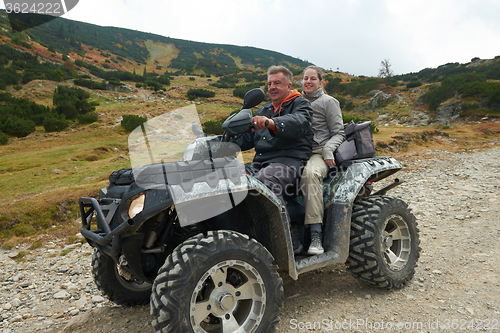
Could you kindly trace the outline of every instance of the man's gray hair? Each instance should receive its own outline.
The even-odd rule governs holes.
[[[289,80],[289,82],[293,82],[293,75],[292,73],[287,67],[283,66],[276,66],[272,65],[274,66],[269,67],[267,73],[267,75],[268,77],[273,74],[283,73]]]

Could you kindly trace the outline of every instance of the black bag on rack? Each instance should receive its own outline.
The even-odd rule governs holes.
[[[358,123],[351,122],[344,125],[344,131],[347,139],[335,150],[334,155],[336,164],[339,165],[343,162],[348,160],[368,158],[375,157],[375,150],[371,126],[371,121],[367,121]]]

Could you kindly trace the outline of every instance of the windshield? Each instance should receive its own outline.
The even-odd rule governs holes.
[[[192,130],[193,124],[201,125],[196,108],[193,104],[185,107],[177,109],[151,119],[135,129],[129,136],[128,142],[132,169],[154,163],[182,161],[185,148],[188,143],[197,139]]]
[[[231,209],[242,201],[247,196],[247,179],[244,173],[243,159],[240,148],[234,144],[221,141],[221,136],[209,136],[197,135],[193,129],[201,125],[197,110],[194,104],[165,113],[162,115],[151,119],[135,129],[129,136],[128,142],[131,164],[136,184],[145,189],[168,189],[173,198],[181,225],[196,223],[215,216]]]

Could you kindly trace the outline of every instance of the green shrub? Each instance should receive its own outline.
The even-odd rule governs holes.
[[[1,132],[0,133],[0,145],[6,145],[8,142],[8,137],[5,133]]]
[[[35,79],[36,77],[36,75],[31,72],[27,71],[25,71],[22,77],[21,82],[23,84],[25,84]]]
[[[364,94],[372,90],[378,89],[383,80],[376,78],[368,78],[352,79],[350,83],[341,84],[342,80],[339,78],[333,78],[329,75],[326,75],[325,78],[328,82],[325,87],[325,91],[329,94],[333,96],[344,95],[349,95],[353,97],[362,94]]]
[[[170,85],[170,77],[165,75],[162,75],[160,76],[155,79],[157,82],[167,86]]]
[[[56,106],[55,110],[58,114],[62,114],[68,119],[73,119],[80,115],[95,111],[95,106],[88,102],[90,95],[89,93],[79,88],[70,87],[59,85],[56,89],[53,98],[53,104]]]
[[[106,83],[105,81],[101,82],[97,82],[92,80],[80,78],[81,79],[74,79],[74,84],[80,86],[86,87],[90,89],[106,90]]]
[[[436,110],[442,102],[454,96],[457,92],[461,93],[465,97],[474,95],[474,92],[481,92],[486,82],[486,78],[485,74],[469,73],[459,74],[447,77],[442,82],[441,86],[434,89],[430,89],[423,97],[425,102],[429,104],[429,110]],[[487,102],[495,103],[495,97],[491,96],[494,98]],[[482,97],[486,97],[483,94]]]
[[[189,100],[193,100],[198,97],[209,98],[211,97],[215,97],[215,92],[209,90],[203,89],[195,89],[191,88],[193,89],[189,89],[187,93],[187,97]]]
[[[45,118],[46,117],[51,113],[48,112],[44,112],[46,113],[41,113],[32,115],[30,118],[30,119],[34,121],[36,126],[42,126]]]
[[[85,62],[83,60],[77,59],[76,59],[74,63],[79,67],[83,67],[85,66]],[[89,76],[88,78],[90,78]]]
[[[218,120],[211,120],[206,122],[202,124],[203,132],[209,135],[219,135],[223,134],[222,123],[223,123],[225,119],[220,119]]]
[[[116,86],[120,86],[124,85],[119,79],[115,77],[111,77],[109,80],[109,83]]]
[[[233,96],[238,97],[243,99],[245,94],[246,94],[247,90],[247,89],[240,87],[239,87],[233,90]]]
[[[69,127],[69,123],[64,116],[65,115],[55,115],[51,114],[51,115],[46,116],[43,122],[43,126],[46,132],[52,132],[61,131],[68,127]]]
[[[252,83],[241,86],[238,87],[233,90],[233,96],[242,98],[243,99],[245,94],[250,90],[256,88],[260,88],[261,86],[265,86],[265,83],[263,82],[255,82],[257,83]]]
[[[395,79],[393,79],[387,84],[392,87],[396,87],[400,85],[399,84],[397,80]]]
[[[477,97],[483,100],[485,105],[490,106],[500,106],[500,82],[469,82],[462,85],[458,88],[458,92],[464,97]]]
[[[31,133],[35,131],[35,124],[32,120],[28,119],[22,119],[15,116],[9,116],[3,124],[2,127],[3,132],[13,136],[20,137],[26,137]]]
[[[121,120],[121,125],[126,131],[130,132],[148,120],[146,119],[148,118],[135,115],[125,115],[124,114],[122,122]]]
[[[75,105],[72,101],[66,100],[68,101],[63,101],[58,104],[55,109],[55,110],[58,114],[63,115],[68,119],[72,119],[76,117],[78,115],[78,111]]]
[[[412,81],[406,84],[406,88],[413,88],[418,87],[422,85],[422,82],[418,81]]]
[[[36,231],[33,226],[23,223],[19,223],[14,226],[14,234],[19,237],[21,237],[32,236]]]
[[[480,108],[480,103],[476,101],[472,101],[474,102],[466,103],[462,103],[461,106],[464,111],[476,110]]]
[[[350,111],[354,109],[355,107],[354,103],[352,101],[348,101],[344,98],[339,96],[335,97],[338,101],[339,101],[341,110],[344,111]]]
[[[344,109],[346,111],[350,111],[355,109],[355,104],[351,101],[347,101],[349,102],[346,102]]]
[[[155,81],[149,80],[148,80],[144,82],[144,86],[145,85],[154,89],[155,92],[163,88],[162,84],[159,83]]]
[[[89,124],[98,121],[98,116],[95,112],[91,112],[86,114],[78,116],[78,118],[77,118],[80,124]]]
[[[0,66],[0,89],[3,90],[9,85],[16,85],[21,79],[21,75],[17,73],[17,71],[13,68],[9,67],[5,68],[4,66]]]
[[[228,118],[222,118],[224,119],[211,120],[204,123],[202,125],[203,132],[209,135],[219,135],[223,134],[222,123]],[[235,110],[228,115],[228,117],[234,114],[239,112],[241,110]]]

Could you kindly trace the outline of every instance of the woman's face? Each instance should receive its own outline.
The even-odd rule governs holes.
[[[315,91],[322,86],[322,82],[319,79],[319,77],[317,71],[313,69],[309,69],[304,73],[303,80],[303,89],[307,94],[311,93]]]

